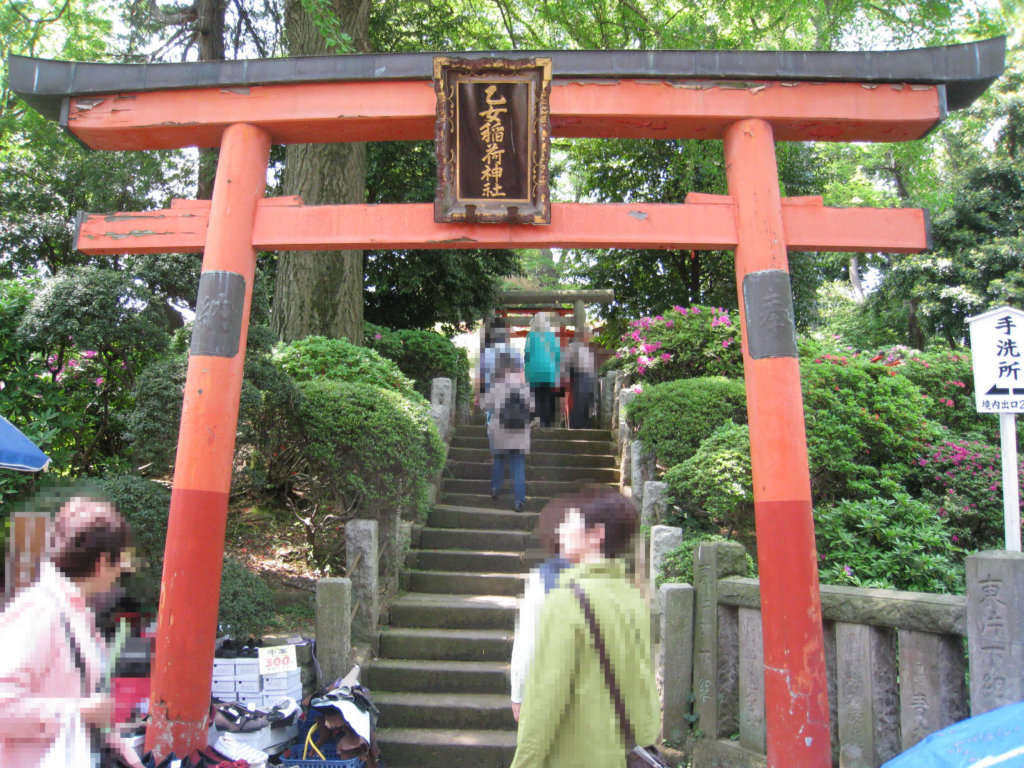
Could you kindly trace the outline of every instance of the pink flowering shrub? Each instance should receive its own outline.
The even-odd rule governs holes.
[[[973,375],[970,350],[961,348],[954,351],[946,350],[936,352],[912,353],[905,356],[895,370],[918,386],[927,417],[942,424],[955,434],[966,435],[973,433],[984,435],[987,442],[998,442],[997,418],[979,416],[975,409]]]
[[[674,306],[663,314],[630,321],[629,329],[620,339],[620,346],[616,353],[617,366],[632,376],[633,380],[656,383],[677,379],[710,376],[743,377],[738,314],[720,307],[695,306],[691,307]]]
[[[920,498],[934,508],[939,516],[945,519],[958,545],[968,551],[994,548],[1001,549],[1004,545],[1003,506],[1000,451],[997,447],[983,442],[955,439],[931,445],[915,463],[916,480],[920,485]],[[1020,461],[1018,474],[1024,473],[1024,460]]]

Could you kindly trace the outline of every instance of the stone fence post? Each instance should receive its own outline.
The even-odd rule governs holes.
[[[650,562],[650,581],[652,594],[656,593],[655,581],[667,554],[682,544],[682,528],[662,525],[654,525],[651,529],[649,564]]]
[[[689,734],[690,724],[686,717],[688,713],[688,698],[692,689],[693,644],[695,590],[690,584],[669,583],[661,586],[657,593],[660,612],[660,639],[656,662],[656,673],[661,695],[663,738],[677,744],[682,743]]]
[[[667,484],[660,481],[647,480],[644,484],[644,488],[641,507],[641,525],[653,526],[663,522],[666,518],[667,506]]]
[[[641,440],[633,440],[630,447],[631,467],[630,483],[632,491],[632,498],[638,508],[642,509],[646,483],[654,478],[656,468],[655,463],[655,454],[649,450],[645,450]]]
[[[345,526],[346,542],[347,574],[352,584],[352,598],[353,604],[351,624],[352,644],[373,647],[376,643],[376,634],[379,609],[378,556],[378,525],[376,520],[357,519],[348,521]]]
[[[451,378],[439,377],[432,380],[431,386],[430,411],[442,440],[446,443],[449,441],[454,423],[455,411],[453,384]]]
[[[967,557],[966,566],[968,654],[969,658],[971,715],[976,716],[1007,704],[1024,701],[1024,554],[1010,551],[985,551]]]
[[[615,402],[615,386],[618,373],[614,371],[599,379],[599,423],[601,428],[609,430],[613,429],[614,416],[613,414]]]
[[[694,557],[694,582],[696,602],[694,644],[694,679],[695,713],[698,717],[697,725],[708,739],[715,740],[722,736],[729,736],[738,725],[738,711],[731,704],[738,659],[727,657],[739,644],[727,643],[720,647],[719,636],[718,581],[727,576],[746,574],[745,548],[736,542],[708,542],[697,545]]]
[[[319,669],[318,686],[325,686],[347,673],[352,642],[351,629],[352,583],[349,578],[325,578],[317,581],[315,595],[315,615],[316,653]]]

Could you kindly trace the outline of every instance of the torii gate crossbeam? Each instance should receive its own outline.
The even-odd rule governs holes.
[[[885,53],[725,52],[721,51],[553,52],[552,135],[722,139],[725,149],[728,196],[694,195],[683,205],[554,206],[550,226],[434,224],[425,206],[304,206],[298,199],[262,200],[270,143],[424,139],[432,137],[435,111],[429,53],[169,65],[96,65],[9,58],[9,81],[16,92],[91,148],[120,150],[219,145],[221,151],[212,203],[181,202],[167,211],[85,216],[80,223],[78,249],[88,253],[204,251],[204,258],[175,468],[160,607],[147,749],[185,754],[205,742],[226,514],[256,248],[290,249],[572,246],[735,249],[743,341],[761,586],[768,763],[775,768],[823,768],[831,764],[828,699],[807,455],[787,260],[788,249],[919,252],[928,246],[924,211],[825,208],[817,198],[781,198],[773,144],[779,140],[902,141],[920,138],[952,109],[969,105],[1003,70],[1005,39],[960,46]],[[708,738],[722,737],[718,723],[701,722]],[[702,671],[713,690],[716,669]]]

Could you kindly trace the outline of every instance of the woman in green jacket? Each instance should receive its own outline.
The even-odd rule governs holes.
[[[650,613],[639,591],[626,579],[625,564],[621,559],[636,528],[636,513],[631,503],[614,491],[601,494],[581,497],[578,506],[570,506],[558,531],[562,553],[573,565],[561,574],[558,587],[547,596],[541,609],[536,648],[524,692],[513,768],[624,768],[627,748],[588,624],[570,584],[574,581],[582,587],[592,605],[628,717],[639,744],[655,744],[660,732],[660,710],[651,661]]]

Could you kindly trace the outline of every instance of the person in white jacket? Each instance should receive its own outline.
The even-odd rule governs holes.
[[[524,686],[534,651],[537,634],[537,621],[544,598],[558,583],[558,579],[562,571],[569,566],[569,561],[560,555],[557,530],[575,497],[562,497],[551,501],[540,511],[539,528],[541,544],[548,556],[546,560],[528,573],[524,595],[519,604],[510,666],[511,676],[511,696],[513,716],[518,721]]]

